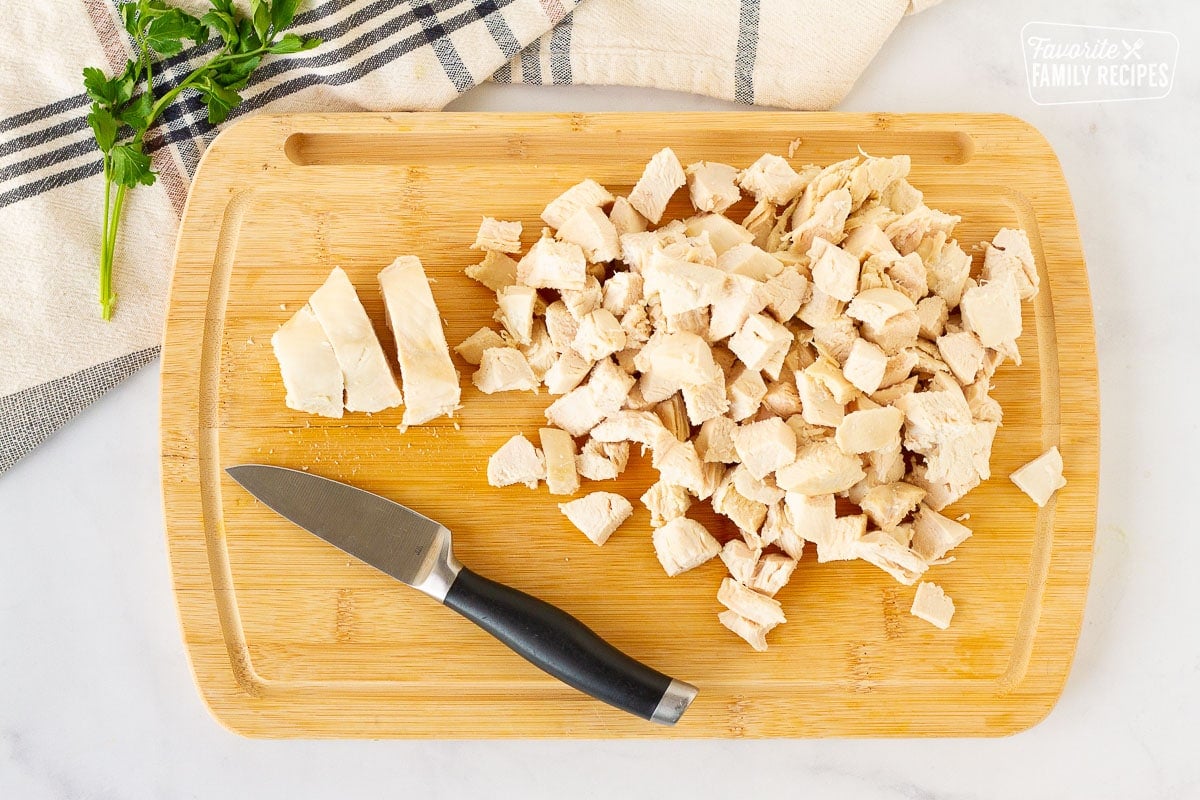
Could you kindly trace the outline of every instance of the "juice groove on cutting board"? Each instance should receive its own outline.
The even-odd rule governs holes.
[[[1022,121],[999,115],[731,114],[384,114],[259,116],[233,126],[212,145],[196,176],[180,233],[163,356],[162,456],[168,544],[184,636],[200,691],[219,720],[252,736],[368,737],[559,736],[600,737],[1003,735],[1034,725],[1054,705],[1066,677],[1083,615],[1095,522],[1099,427],[1094,336],[1086,272],[1070,199],[1057,159],[1041,135]],[[460,360],[464,407],[456,416],[398,432],[402,409],[330,420],[287,410],[269,338],[337,265],[353,279],[387,350],[392,348],[374,275],[400,254],[417,254],[426,265],[452,346],[490,320],[495,298],[461,273],[480,256],[469,248],[482,214],[524,222],[526,246],[536,239],[545,202],[586,176],[626,194],[651,154],[669,144],[685,164],[700,158],[745,165],[764,152],[783,154],[797,137],[796,163],[829,163],[857,153],[913,156],[912,180],[932,207],[964,216],[956,235],[966,250],[1008,225],[1027,229],[1042,277],[1042,293],[1024,308],[1023,364],[1002,366],[994,382],[1005,416],[992,454],[992,478],[955,506],[976,534],[925,577],[942,585],[959,606],[951,630],[940,631],[907,614],[913,591],[865,562],[816,563],[811,547],[780,598],[790,622],[771,633],[769,652],[757,654],[718,624],[715,593],[724,571],[718,561],[676,578],[665,577],[652,552],[648,514],[636,499],[655,477],[647,459],[634,458],[620,479],[582,487],[621,492],[635,502],[635,515],[600,549],[568,524],[545,489],[491,488],[485,478],[487,456],[517,430],[535,438],[548,394],[479,394]],[[674,729],[644,724],[560,685],[457,616],[286,522],[244,493],[222,470],[247,461],[300,467],[383,494],[447,524],[463,561],[483,573],[558,604],[630,654],[702,689],[694,705]],[[1054,443],[1063,451],[1068,486],[1039,511],[1006,476]],[[686,192],[679,192],[666,218],[688,214]],[[696,518],[727,534],[727,525],[704,510]]]

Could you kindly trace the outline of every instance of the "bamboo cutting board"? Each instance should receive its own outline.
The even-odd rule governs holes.
[[[485,115],[439,114],[259,116],[228,129],[210,148],[196,176],[180,233],[163,358],[162,454],[167,536],[183,632],[200,691],[218,720],[242,734],[271,737],[691,737],[1003,735],[1030,727],[1046,715],[1062,690],[1078,636],[1088,580],[1096,510],[1098,435],[1096,358],[1086,272],[1070,199],[1058,161],[1043,137],[1020,120],[1000,115],[716,114]],[[587,176],[626,194],[651,154],[669,144],[685,164],[704,158],[744,166],[766,151],[783,154],[798,137],[795,162],[826,164],[857,153],[912,155],[912,180],[931,206],[963,216],[957,235],[966,249],[1008,225],[1028,230],[1042,278],[1042,292],[1025,307],[1024,364],[1003,366],[994,380],[1005,414],[992,457],[993,478],[950,510],[968,514],[975,535],[926,576],[944,587],[959,608],[950,629],[942,632],[908,614],[913,592],[866,562],[816,564],[811,549],[780,597],[790,622],[769,634],[770,652],[757,654],[718,624],[715,594],[724,566],[717,560],[673,580],[662,573],[650,544],[648,515],[637,499],[654,478],[650,465],[635,458],[620,480],[588,486],[621,492],[635,502],[636,514],[600,549],[570,527],[545,489],[489,488],[484,474],[488,455],[517,430],[535,438],[547,394],[479,394],[461,360],[464,407],[456,417],[400,432],[401,409],[331,421],[288,410],[269,339],[336,265],[348,270],[389,353],[393,352],[374,275],[400,254],[419,254],[431,277],[452,345],[490,321],[495,298],[461,273],[480,256],[469,248],[482,214],[524,222],[526,246],[538,236],[540,210],[553,196]],[[382,494],[447,524],[461,559],[474,569],[561,606],[634,657],[701,688],[697,701],[674,729],[658,727],[620,713],[558,684],[459,617],[281,519],[227,478],[222,468],[247,461],[299,467]],[[1005,476],[1055,443],[1064,455],[1068,485],[1040,511]],[[666,218],[686,214],[686,192],[679,192]],[[733,530],[702,512],[696,516],[727,537]]]

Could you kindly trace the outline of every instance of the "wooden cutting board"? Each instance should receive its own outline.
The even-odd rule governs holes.
[[[1030,727],[1050,712],[1068,674],[1084,608],[1095,526],[1098,447],[1097,373],[1087,276],[1070,199],[1057,158],[1038,131],[1007,115],[752,114],[434,114],[259,116],[230,128],[209,148],[195,179],[180,233],[163,358],[162,458],[169,551],[184,637],[201,693],[217,718],[240,734],[270,737],[691,737],[1003,735]],[[524,222],[526,246],[537,237],[544,203],[586,176],[626,194],[650,155],[669,144],[685,164],[702,158],[744,166],[766,151],[782,154],[798,139],[795,162],[826,164],[858,153],[912,155],[912,180],[932,206],[964,217],[956,235],[967,249],[1007,225],[1027,229],[1042,277],[1042,292],[1025,310],[1022,366],[1003,366],[994,380],[1005,415],[992,456],[993,477],[949,512],[969,514],[975,535],[926,576],[944,587],[958,607],[952,628],[943,632],[908,614],[913,592],[866,562],[817,564],[810,550],[780,598],[790,621],[770,634],[770,652],[756,653],[718,624],[715,593],[724,571],[719,560],[672,580],[664,575],[652,552],[647,511],[636,500],[654,478],[649,464],[636,459],[620,480],[591,486],[620,492],[635,502],[635,516],[601,549],[570,527],[545,489],[490,488],[484,478],[487,456],[516,431],[535,436],[547,394],[481,395],[461,361],[464,409],[456,417],[400,432],[401,409],[329,421],[287,409],[269,338],[337,264],[354,280],[387,351],[393,352],[374,275],[400,254],[418,254],[428,269],[452,345],[490,321],[495,299],[461,272],[480,257],[469,248],[482,214]],[[247,495],[222,470],[245,461],[299,467],[382,494],[446,523],[462,560],[483,573],[558,604],[636,658],[700,687],[700,696],[676,728],[662,728],[624,715],[558,684],[449,611],[288,523]],[[1008,481],[1008,473],[1056,443],[1064,455],[1068,485],[1041,511]],[[679,192],[667,217],[686,214],[686,192]],[[727,537],[732,529],[702,512],[697,517]]]

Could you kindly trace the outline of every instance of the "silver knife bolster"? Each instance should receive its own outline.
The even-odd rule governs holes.
[[[439,602],[442,603],[463,566],[455,556],[451,547],[451,537],[449,531],[443,528],[444,534],[438,536],[438,547],[430,554],[431,562],[428,574],[418,582],[411,585]]]

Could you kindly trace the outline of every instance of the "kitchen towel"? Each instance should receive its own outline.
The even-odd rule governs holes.
[[[744,103],[817,110],[839,103],[903,16],[938,0],[420,0],[314,0],[297,16],[293,31],[325,40],[316,50],[263,63],[226,124],[258,111],[433,110],[482,82],[634,85],[690,91]],[[165,312],[175,234],[191,177],[207,145],[216,134],[196,96],[183,95],[146,138],[159,182],[129,193],[119,239],[114,280],[118,301],[111,323],[99,318],[96,287],[102,170],[86,119],[90,104],[81,90],[81,69],[92,64],[117,72],[131,53],[115,0],[6,0],[7,46],[0,50],[0,388],[0,474],[81,410],[156,356]],[[167,59],[159,71],[159,90],[166,90],[212,53],[214,41]],[[204,4],[186,0],[178,4],[198,11]]]

